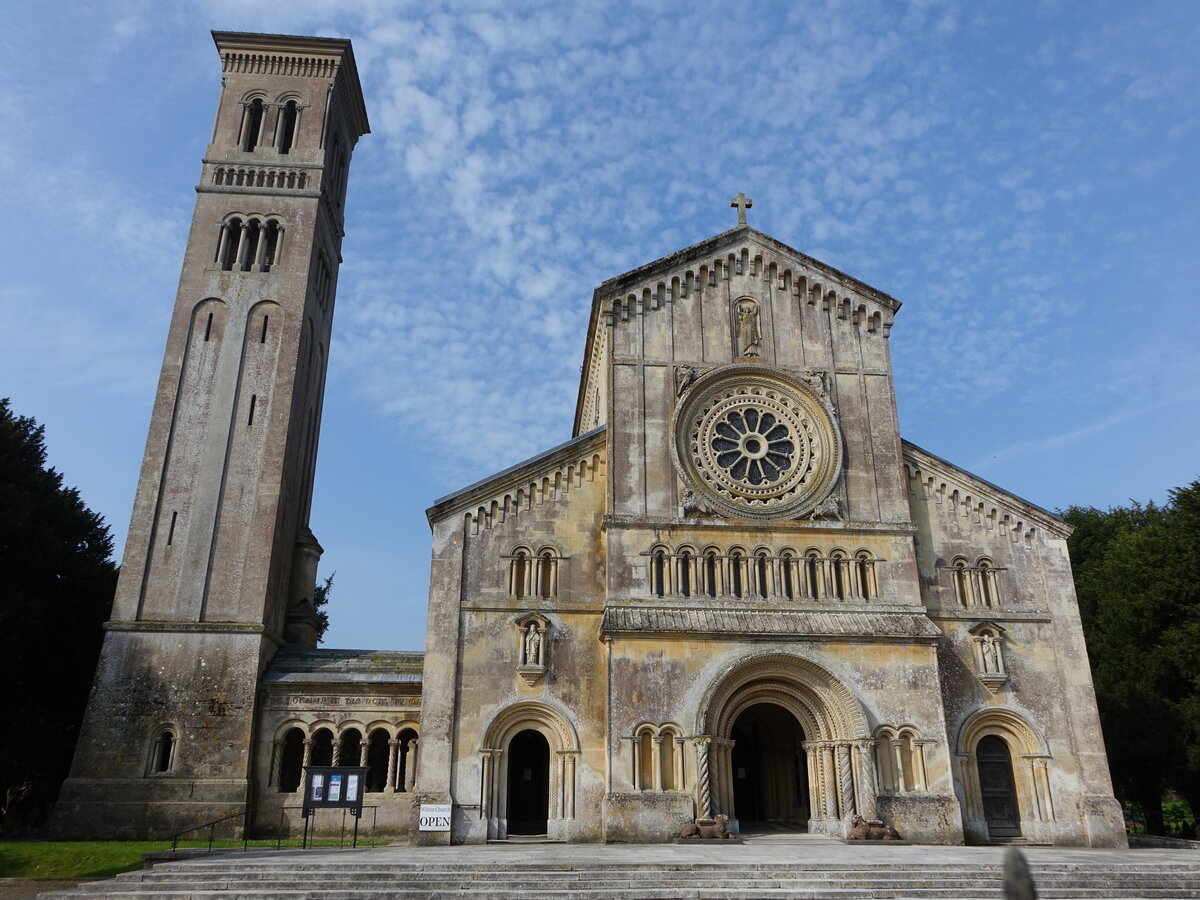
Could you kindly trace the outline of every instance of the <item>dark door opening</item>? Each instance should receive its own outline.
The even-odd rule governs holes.
[[[517,734],[509,744],[508,754],[507,813],[507,833],[517,835],[542,835],[547,833],[549,790],[549,748],[546,738],[538,731],[526,730]]]
[[[1019,806],[1017,798],[1010,751],[1004,740],[994,735],[987,735],[980,740],[977,746],[976,753],[984,816],[990,837],[1016,837],[1021,835]]]
[[[733,745],[732,758],[735,813],[742,831],[758,828],[795,830],[806,829],[809,817],[808,781],[803,729],[790,712],[773,704],[761,703],[744,710],[735,721],[732,731]]]

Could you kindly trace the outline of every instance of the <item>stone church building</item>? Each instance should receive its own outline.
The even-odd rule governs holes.
[[[223,73],[216,123],[205,157],[116,598],[71,776],[56,811],[60,836],[157,837],[245,810],[257,834],[298,822],[303,765],[369,765],[367,800],[382,826],[421,842],[478,842],[527,834],[568,841],[663,841],[697,818],[727,814],[731,829],[784,828],[841,836],[854,815],[883,819],[913,842],[1018,841],[1064,845],[1123,846],[1123,817],[1112,793],[1066,547],[1069,527],[1056,517],[901,438],[888,343],[899,301],[748,226],[741,194],[736,227],[605,282],[594,290],[572,436],[561,445],[437,501],[427,512],[433,537],[426,651],[317,650],[312,600],[320,547],[308,525],[351,153],[370,128],[349,41],[215,32]],[[418,832],[413,813],[420,802],[453,804],[451,832]]]

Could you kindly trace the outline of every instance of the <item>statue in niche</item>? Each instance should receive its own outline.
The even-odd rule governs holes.
[[[684,392],[696,379],[696,373],[694,368],[687,365],[676,367],[675,374],[675,393],[676,397],[681,396]]]
[[[548,670],[547,659],[549,648],[547,644],[549,621],[535,614],[529,613],[513,623],[518,633],[517,674],[521,680],[531,687],[536,685],[545,677]]]
[[[754,300],[744,299],[739,301],[737,305],[738,329],[738,341],[739,357],[757,357],[761,355],[761,334],[758,305]]]
[[[1000,672],[998,661],[998,652],[997,641],[991,634],[985,633],[980,640],[984,674],[996,674]]]
[[[543,636],[537,622],[530,622],[526,630],[523,646],[523,659],[521,664],[525,666],[543,666],[543,656],[542,652],[543,642]]]

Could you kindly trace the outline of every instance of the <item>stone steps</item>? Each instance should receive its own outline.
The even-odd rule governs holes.
[[[48,898],[161,898],[165,900],[229,900],[235,898],[278,898],[282,900],[589,900],[748,900],[824,898],[843,900],[941,898],[998,900],[1004,896],[999,865],[881,865],[700,863],[692,865],[615,864],[543,865],[486,864],[378,863],[359,856],[360,865],[348,865],[339,860],[275,859],[240,859],[225,857],[162,864],[152,869],[42,895]],[[1039,896],[1045,900],[1144,898],[1200,899],[1200,865],[1142,865],[1124,864],[1033,866]]]

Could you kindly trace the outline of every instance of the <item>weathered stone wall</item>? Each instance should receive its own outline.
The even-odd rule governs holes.
[[[974,748],[983,735],[994,734],[1004,739],[1011,752],[1024,836],[1061,845],[1124,846],[1123,819],[1112,793],[1066,546],[1069,528],[1048,513],[1002,492],[910,445],[906,455],[925,603],[945,635],[939,646],[943,696],[967,838],[981,842],[989,837],[981,803]],[[985,664],[980,635],[994,632],[997,646]],[[996,571],[993,576],[976,566],[982,558]]]

